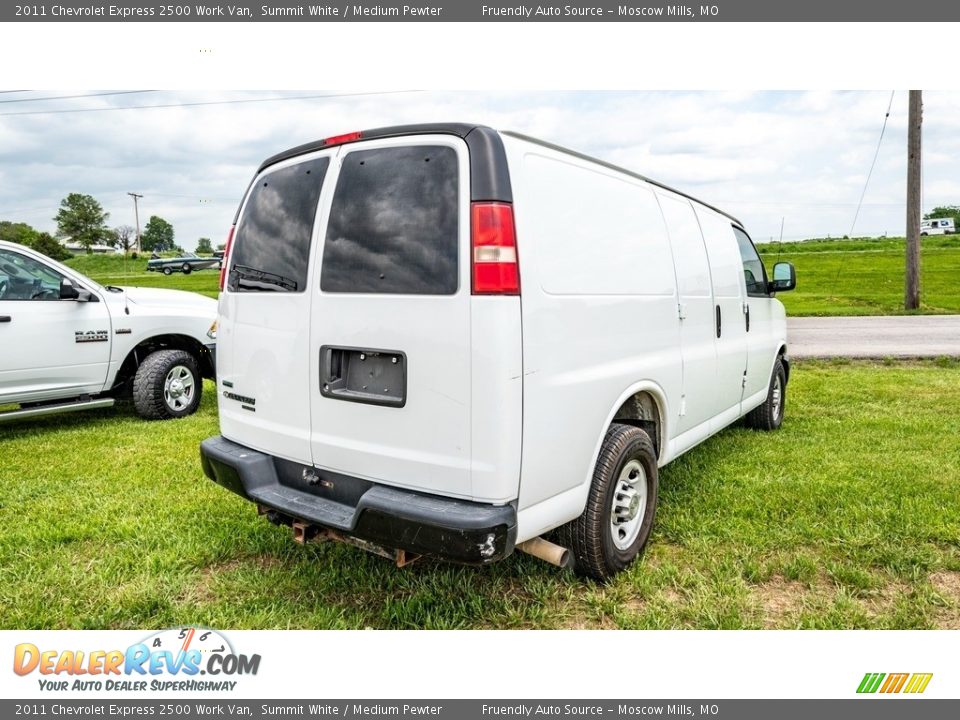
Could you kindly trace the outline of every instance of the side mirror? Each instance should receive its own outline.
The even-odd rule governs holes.
[[[786,262],[777,262],[773,268],[772,281],[769,282],[771,292],[781,292],[793,290],[796,286],[796,272],[792,263]]]
[[[77,300],[80,296],[78,289],[73,285],[72,281],[66,278],[62,278],[60,282],[59,294],[60,300]]]
[[[74,300],[80,302],[94,302],[98,301],[95,295],[85,289],[76,287],[70,279],[62,278],[60,284],[59,296],[61,300]]]

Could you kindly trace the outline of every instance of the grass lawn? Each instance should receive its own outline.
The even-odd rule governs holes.
[[[220,628],[960,628],[960,363],[943,361],[926,363],[797,363],[791,381],[786,423],[780,433],[764,434],[737,427],[724,431],[662,470],[660,512],[648,552],[631,570],[606,587],[582,581],[521,553],[487,569],[462,568],[425,559],[402,571],[383,559],[340,544],[296,546],[289,533],[258,518],[253,506],[203,478],[198,459],[198,441],[217,432],[216,402],[209,383],[200,413],[180,421],[147,423],[122,408],[0,425],[0,628],[158,628],[188,623]]]
[[[176,272],[167,277],[160,272],[146,272],[148,254],[134,260],[120,256],[82,255],[67,260],[65,264],[105,285],[152,287],[169,288],[196,292],[216,299],[218,294],[219,269],[215,268],[195,271],[188,275]]]
[[[905,242],[900,238],[869,240],[830,240],[801,243],[768,244],[758,246],[769,272],[777,258],[794,263],[797,271],[797,290],[779,295],[789,315],[796,316],[903,314]],[[960,235],[922,237],[921,274],[921,313],[960,313]]]

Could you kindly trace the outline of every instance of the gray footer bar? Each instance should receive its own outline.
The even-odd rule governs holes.
[[[960,700],[898,695],[871,695],[857,698],[834,700],[438,700],[194,700],[190,698],[65,700],[0,700],[0,717],[90,717],[141,718],[146,716],[276,718],[396,718],[400,720],[422,720],[427,717],[451,720],[570,718],[684,717],[747,720],[810,720],[844,719],[897,720],[908,717],[914,720],[953,718],[960,716]]]

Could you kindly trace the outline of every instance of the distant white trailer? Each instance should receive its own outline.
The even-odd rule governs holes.
[[[922,220],[920,231],[921,236],[930,235],[939,235],[952,234],[956,232],[954,218],[935,218],[937,219]]]

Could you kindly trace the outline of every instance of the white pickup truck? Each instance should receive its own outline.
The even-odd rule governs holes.
[[[173,290],[103,286],[66,266],[19,244],[0,242],[0,421],[113,405],[117,398],[132,396],[138,415],[151,419],[179,418],[193,413],[200,403],[203,378],[214,378],[217,301],[197,294]]]

